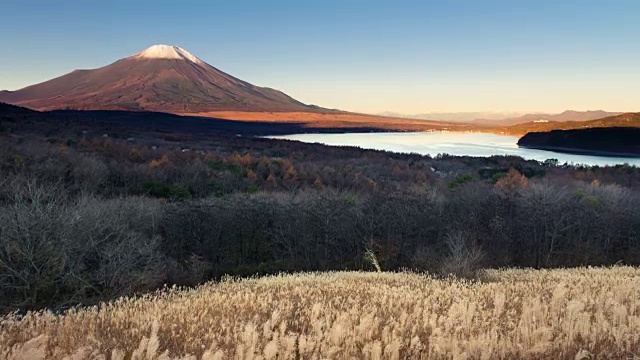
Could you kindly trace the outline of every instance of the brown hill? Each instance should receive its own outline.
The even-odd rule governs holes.
[[[194,113],[225,110],[256,111],[317,111],[330,112],[330,110],[306,105],[277,90],[256,86],[225,73],[206,63],[179,47],[163,45],[155,45],[143,51],[101,68],[89,70],[78,70],[51,80],[15,91],[0,91],[0,101],[39,110],[66,109],[140,110],[179,113]]]
[[[611,116],[599,119],[587,121],[570,121],[560,122],[556,121],[540,122],[531,122],[508,127],[501,130],[502,133],[517,135],[522,135],[531,132],[546,132],[554,130],[565,130],[576,129],[595,128],[618,127],[640,127],[640,113],[625,113],[620,115]]]

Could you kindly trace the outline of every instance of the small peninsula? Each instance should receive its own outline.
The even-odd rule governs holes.
[[[528,133],[518,140],[518,144],[520,147],[569,153],[605,156],[628,157],[640,157],[640,128],[622,127],[612,127],[608,128],[594,128],[563,130],[555,130],[548,132],[532,132]]]

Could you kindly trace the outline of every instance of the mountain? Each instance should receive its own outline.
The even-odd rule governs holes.
[[[556,121],[536,122],[532,122],[506,127],[501,132],[508,134],[525,134],[531,132],[546,132],[556,130],[565,130],[578,129],[597,128],[620,127],[640,127],[640,113],[625,113],[618,115],[610,116],[594,120],[582,121],[566,121],[562,122]]]
[[[601,110],[593,110],[580,112],[580,111],[567,110],[560,114],[552,116],[552,120],[557,121],[587,121],[599,119],[607,117],[619,115],[624,114],[621,112],[609,112]]]
[[[526,114],[518,117],[514,117],[496,120],[496,119],[479,118],[473,121],[477,124],[498,125],[508,126],[532,122],[544,122],[553,121],[557,122],[572,121],[587,121],[623,114],[620,112],[607,112],[602,110],[588,111],[578,111],[568,110],[558,114],[548,114],[540,113]]]
[[[15,91],[0,91],[0,101],[39,110],[67,109],[90,110],[118,110],[155,111],[175,113],[196,113],[225,110],[246,111],[295,111],[312,112],[324,109],[306,105],[277,90],[256,86],[225,73],[206,63],[179,46],[155,45],[143,51],[100,68],[89,70],[78,70],[51,80]]]

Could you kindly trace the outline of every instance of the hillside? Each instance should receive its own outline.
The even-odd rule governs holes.
[[[200,113],[189,115],[181,115],[161,112],[110,110],[65,110],[37,111],[0,102],[0,125],[7,127],[28,127],[34,131],[43,132],[63,125],[67,130],[79,132],[87,127],[113,134],[139,134],[148,131],[152,132],[179,133],[195,138],[205,137],[211,135],[238,135],[257,136],[308,133],[343,133],[366,132],[407,131],[470,130],[469,125],[433,122],[405,119],[394,119],[368,115],[347,113],[270,112],[249,112],[227,111]]]
[[[10,118],[24,116],[37,116],[40,112],[29,109],[22,107],[4,103],[0,101],[0,117],[5,118]]]
[[[430,131],[439,130],[462,131],[483,129],[482,127],[461,123],[412,119],[343,112],[334,112],[330,113],[316,112],[259,112],[237,111],[214,111],[204,113],[188,114],[184,115],[209,117],[240,121],[257,121],[269,123],[302,123],[311,128],[320,129],[332,128],[337,129],[344,129],[344,132],[352,132],[352,128],[367,128],[388,131]]]
[[[595,128],[564,130],[555,130],[548,132],[531,132],[519,139],[518,144],[520,146],[531,148],[563,152],[590,154],[605,156],[627,156],[640,157],[640,128],[610,127],[612,128]]]
[[[476,119],[473,123],[477,124],[509,126],[521,124],[533,123],[541,121],[556,122],[564,122],[568,121],[577,122],[581,122],[594,120],[606,117],[620,115],[620,112],[608,112],[600,110],[590,111],[580,111],[568,110],[558,114],[548,114],[540,113],[526,114],[521,116],[502,119]]]
[[[543,132],[555,130],[564,130],[590,128],[617,127],[640,127],[640,113],[627,113],[623,114],[617,115],[594,120],[578,122],[580,121],[567,121],[561,122],[557,121],[539,122],[532,122],[521,124],[499,129],[498,131],[502,133],[514,135],[523,135],[530,132]]]
[[[3,330],[0,336],[0,356],[9,359],[60,359],[70,354],[75,358],[100,358],[167,359],[188,358],[209,360],[218,359],[452,359],[590,359],[624,359],[637,350],[638,315],[637,295],[640,290],[640,269],[628,267],[561,270],[503,270],[486,272],[486,281],[440,280],[429,276],[406,273],[339,272],[286,275],[211,283],[192,289],[171,289],[140,298],[129,298],[61,315],[47,313],[28,313],[23,319],[13,316],[2,317]]]

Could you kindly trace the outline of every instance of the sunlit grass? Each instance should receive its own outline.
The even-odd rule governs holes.
[[[383,273],[346,272],[285,275],[207,284],[194,289],[171,289],[137,298],[128,298],[59,316],[46,312],[30,313],[21,318],[15,315],[3,317],[0,339],[0,358],[19,359],[61,358],[71,354],[79,358],[175,358],[189,355],[207,359],[320,359],[366,358],[371,359],[589,359],[614,359],[633,358],[640,354],[640,269],[627,267],[563,270],[495,270],[486,272],[482,281],[444,280],[411,273]]]

